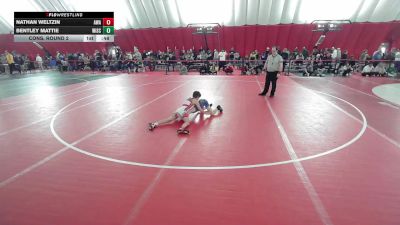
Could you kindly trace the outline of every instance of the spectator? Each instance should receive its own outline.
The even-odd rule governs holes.
[[[0,73],[6,73],[6,70],[4,65],[8,64],[7,62],[6,55],[4,54],[0,54]]]
[[[186,66],[183,64],[182,64],[180,68],[180,75],[187,75],[188,74],[188,70]]]
[[[207,53],[207,60],[213,60],[213,55],[210,49],[208,49],[206,55]]]
[[[234,56],[235,52],[236,53],[233,47],[232,47],[229,54],[229,58],[230,60],[234,60],[235,57]]]
[[[234,55],[234,59],[232,60],[234,60],[233,64],[238,68],[240,67],[240,60],[241,58],[239,52],[235,52]]]
[[[286,48],[284,48],[281,57],[282,55],[283,60],[288,60],[289,58],[290,53],[288,49]]]
[[[235,52],[234,55],[234,60],[240,60],[240,56],[239,52]]]
[[[353,55],[351,55],[348,62],[349,62],[350,66],[354,69],[356,66],[356,62]]]
[[[36,57],[36,61],[38,65],[38,67],[41,69],[39,70],[43,70],[43,61],[40,55],[38,53]]]
[[[395,55],[397,51],[397,49],[396,48],[392,48],[390,52],[389,54],[388,52],[386,59],[392,61],[395,59]]]
[[[398,48],[397,51],[395,54],[395,60],[394,58],[395,62],[395,68],[397,69],[397,73],[400,73],[400,51]]]
[[[312,76],[314,74],[314,70],[313,63],[308,63],[305,67],[303,71],[303,76]]]
[[[361,62],[365,62],[367,60],[368,56],[368,50],[367,49],[363,50],[363,51],[360,55],[359,61],[360,60]]]
[[[302,50],[302,54],[304,59],[307,59],[309,57],[309,53],[305,46],[304,46]]]
[[[372,71],[373,74],[377,76],[385,76],[387,75],[385,67],[383,63],[379,63]]]
[[[137,47],[135,47],[134,50],[134,52],[132,56],[135,63],[134,64],[134,69],[137,73],[138,72],[140,67],[143,67],[142,63],[143,65],[142,55]],[[136,71],[135,69],[136,67]]]
[[[83,62],[84,66],[83,70],[90,70],[90,58],[88,54],[84,56],[83,57]]]
[[[261,58],[264,62],[265,61],[270,53],[270,49],[268,46],[263,54],[262,54]]]
[[[259,55],[258,50],[256,50],[254,51],[255,59],[256,60],[260,59],[259,58]]]
[[[361,76],[368,76],[372,75],[372,73],[374,68],[372,63],[370,61],[363,69],[361,74],[363,75]]]
[[[225,69],[223,69],[226,74],[232,74],[233,72],[233,68],[232,64],[228,63],[224,68]]]
[[[343,76],[349,76],[351,72],[352,69],[348,62],[346,62],[346,64],[341,67],[342,75]]]
[[[345,50],[342,55],[341,58],[343,63],[345,64],[347,62],[348,58],[348,52],[349,51]]]
[[[180,58],[181,60],[185,60],[186,53],[184,49],[181,51]]]
[[[199,69],[200,75],[210,74],[210,66],[208,61],[204,62],[206,63],[202,63],[201,67],[200,65],[200,71]]]
[[[240,68],[241,72],[241,75],[250,75],[249,67],[250,69],[249,63],[244,63],[242,67]]]
[[[219,69],[217,70],[220,70],[222,68],[224,71],[226,60],[226,56],[227,54],[223,48],[221,52],[219,52]]]
[[[15,61],[14,68],[15,70],[19,71],[20,75],[22,72],[22,70],[24,65],[24,61],[22,57],[21,56],[18,56],[14,57],[14,63]]]
[[[312,55],[316,56],[316,55],[320,53],[318,49],[318,46],[314,46],[312,51]]]
[[[297,54],[295,59],[295,63],[296,65],[300,65],[304,63],[303,62],[305,59],[303,55],[301,54]]]
[[[372,58],[374,60],[373,64],[375,68],[379,63],[379,60],[382,60],[383,58],[383,53],[381,49],[381,48],[377,50],[373,53]]]
[[[293,60],[294,60],[298,57],[297,56],[299,53],[298,47],[294,47],[296,48],[294,49],[290,58]]]
[[[213,59],[213,60],[218,61],[219,57],[219,52],[215,49],[214,48]]]
[[[368,50],[366,49],[364,49],[361,53],[359,58],[359,62],[358,71],[362,71],[363,68],[366,64],[366,60],[367,60],[369,56],[368,54]]]
[[[289,59],[290,53],[288,49],[286,48],[284,48],[281,55],[284,62],[283,63],[283,71],[285,71],[286,64],[287,64]]]
[[[331,52],[331,56],[332,60],[336,61],[338,56],[338,52],[337,49],[336,49],[333,47],[332,46]]]
[[[250,54],[250,58],[248,59],[252,60],[256,60],[257,59],[257,55],[256,51],[252,51]]]
[[[14,68],[15,67],[14,56],[6,50],[5,49],[5,54],[7,63],[9,67],[10,73],[11,74],[13,74]]]
[[[336,57],[339,62],[342,58],[342,52],[340,48],[337,48],[337,57]]]
[[[26,66],[28,68],[25,68],[29,71],[35,70],[35,67],[34,62],[35,61],[31,60],[31,56],[29,55],[27,55],[25,56],[26,60],[25,58]]]

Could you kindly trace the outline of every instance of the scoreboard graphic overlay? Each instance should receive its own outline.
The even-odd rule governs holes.
[[[14,12],[14,41],[17,42],[114,42],[114,12]]]

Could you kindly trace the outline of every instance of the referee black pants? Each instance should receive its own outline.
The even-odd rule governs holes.
[[[8,63],[10,73],[12,76],[14,69],[15,71],[15,64],[13,63],[9,64]]]
[[[262,92],[264,95],[268,93],[269,87],[272,82],[272,89],[270,95],[274,95],[274,94],[276,90],[277,74],[279,73],[276,71],[272,72],[268,72],[268,70],[266,74],[266,79],[264,89]]]

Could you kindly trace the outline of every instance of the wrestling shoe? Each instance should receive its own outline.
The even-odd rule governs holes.
[[[178,129],[177,132],[179,134],[190,134],[189,130],[183,129]]]
[[[218,104],[217,108],[222,114],[223,110],[221,106],[219,105]]]
[[[156,127],[155,123],[149,123],[148,125],[148,129],[151,131],[155,129]]]

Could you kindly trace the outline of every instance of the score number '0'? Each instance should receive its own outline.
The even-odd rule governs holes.
[[[114,19],[112,18],[103,18],[103,26],[114,26]]]

